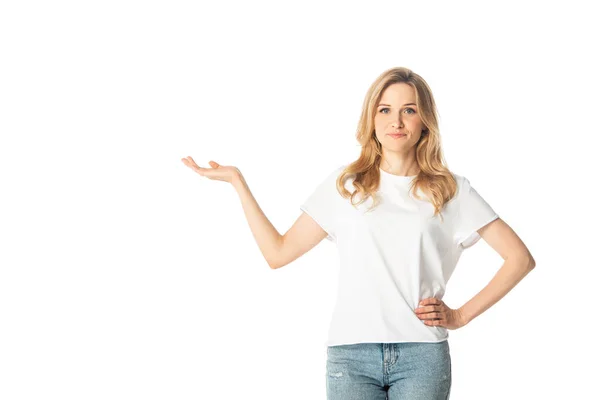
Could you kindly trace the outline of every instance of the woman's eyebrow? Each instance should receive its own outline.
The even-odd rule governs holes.
[[[413,105],[417,106],[416,105],[415,103],[407,103],[409,104],[404,104],[404,106]],[[391,106],[388,104],[384,104],[382,103],[377,106]]]

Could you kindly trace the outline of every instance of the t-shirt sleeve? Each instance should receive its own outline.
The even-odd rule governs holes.
[[[301,204],[300,209],[310,216],[328,234],[326,239],[335,243],[337,242],[338,217],[339,213],[339,202],[341,197],[336,186],[336,181],[343,168],[339,167],[334,170],[320,182],[310,196]]]
[[[499,217],[497,213],[492,208],[471,185],[469,180],[463,177],[462,182],[462,187],[460,187],[458,195],[458,217],[455,223],[455,238],[458,244],[464,249],[471,247],[482,238],[477,231]]]

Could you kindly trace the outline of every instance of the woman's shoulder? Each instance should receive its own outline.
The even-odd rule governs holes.
[[[350,165],[350,163],[341,163],[343,164],[338,164],[337,168],[336,169],[335,168],[336,172],[340,173]]]
[[[450,172],[456,181],[458,183],[464,180],[464,176],[457,173],[453,171],[450,171]]]
[[[464,182],[466,181],[466,177],[465,176],[452,171],[451,172],[451,173],[455,180],[457,187],[457,191],[462,187]]]
[[[337,180],[337,179],[347,167],[350,163],[346,163],[342,164],[337,164],[334,168],[329,170],[328,176],[330,180]]]

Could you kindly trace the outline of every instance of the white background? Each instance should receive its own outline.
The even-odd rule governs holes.
[[[332,168],[357,158],[360,150],[354,136],[366,89],[381,72],[396,65],[411,68],[429,82],[438,105],[444,155],[451,170],[465,177],[525,242],[538,267],[498,303],[463,328],[449,332],[453,371],[451,399],[544,399],[589,398],[596,389],[598,250],[597,182],[598,104],[597,20],[587,2],[428,2],[266,2],[122,1],[5,1],[0,8],[0,399],[325,399],[325,340],[336,293],[338,262],[335,245],[327,240],[283,269],[270,270],[253,238],[235,190],[229,184],[199,176],[180,162],[188,154],[206,168],[209,160],[239,167],[263,211],[282,235],[301,213],[299,206]],[[483,240],[462,255],[443,301],[457,309],[486,285],[503,261]]]

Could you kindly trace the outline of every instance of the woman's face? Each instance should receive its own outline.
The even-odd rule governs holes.
[[[416,145],[421,136],[421,132],[424,128],[417,109],[414,88],[406,83],[395,83],[386,88],[377,107],[374,121],[376,136],[383,147],[391,151],[406,151]],[[402,133],[407,135],[396,138],[389,135],[392,133]]]

